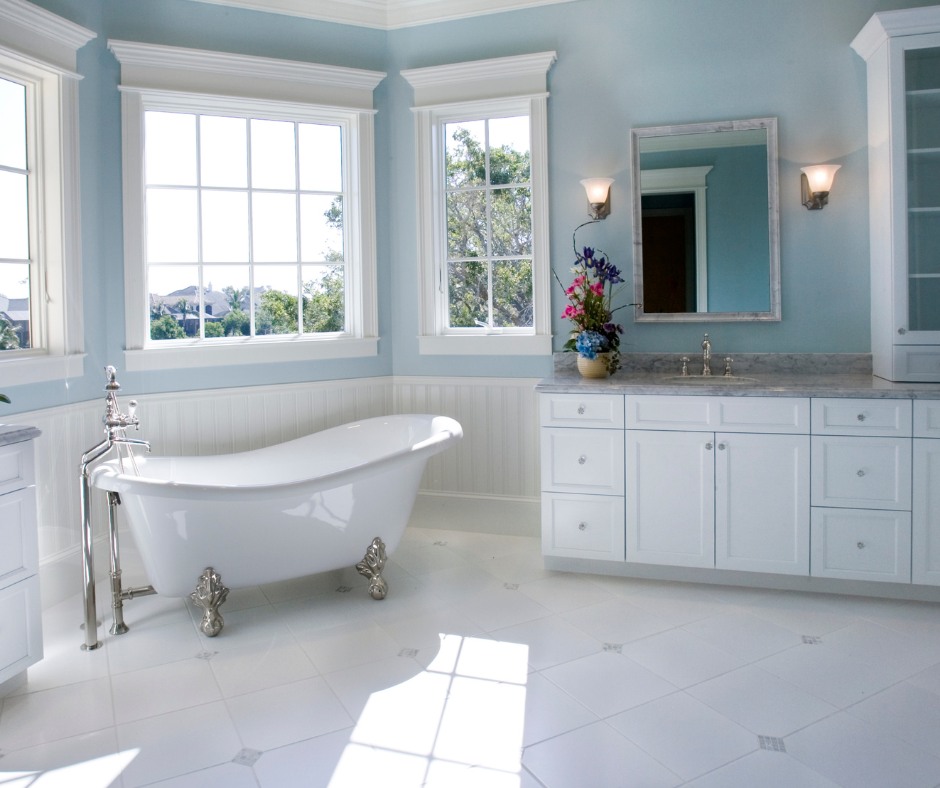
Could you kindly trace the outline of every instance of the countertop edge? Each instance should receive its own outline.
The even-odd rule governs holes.
[[[38,438],[43,433],[40,429],[35,427],[29,426],[9,424],[0,424],[0,446],[8,445]]]

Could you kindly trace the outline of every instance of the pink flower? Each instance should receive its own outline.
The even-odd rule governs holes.
[[[576,277],[572,283],[572,287],[576,287],[582,285],[586,280],[586,275],[581,275]]]
[[[568,295],[570,295],[574,293],[576,289],[576,285],[573,285],[564,291]]]
[[[604,286],[603,282],[596,282],[590,286],[590,290],[596,295],[603,296]]]

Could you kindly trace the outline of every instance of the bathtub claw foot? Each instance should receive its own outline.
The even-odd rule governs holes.
[[[200,624],[200,629],[208,637],[215,637],[223,629],[224,621],[219,611],[219,607],[223,604],[230,590],[222,584],[220,575],[209,566],[200,576],[196,589],[190,596],[191,601],[205,611]]]
[[[387,559],[385,544],[380,538],[376,537],[367,550],[363,560],[356,565],[357,572],[370,579],[369,592],[374,599],[379,600],[386,598],[388,586],[381,573]]]

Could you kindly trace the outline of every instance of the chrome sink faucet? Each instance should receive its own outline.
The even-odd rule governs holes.
[[[711,349],[711,345],[707,332],[704,336],[704,340],[702,344],[703,354],[703,367],[702,376],[711,376],[712,374],[710,369]]]

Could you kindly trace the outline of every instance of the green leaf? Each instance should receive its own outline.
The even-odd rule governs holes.
[[[9,404],[11,401],[8,397],[2,394],[0,394],[0,402],[3,402]]]

